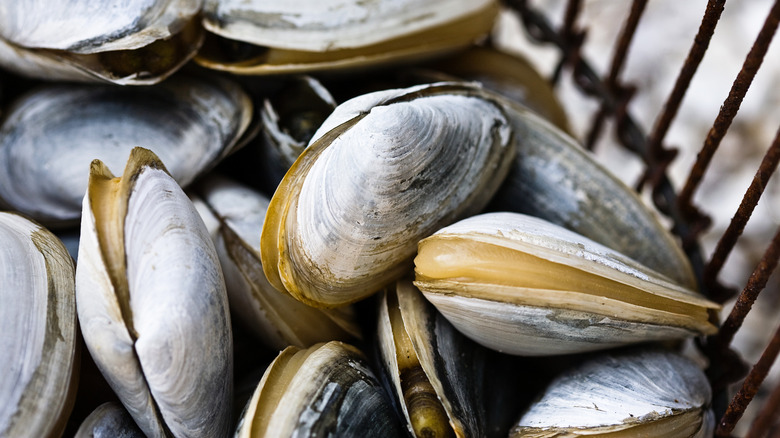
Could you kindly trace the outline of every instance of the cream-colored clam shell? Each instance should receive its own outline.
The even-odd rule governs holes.
[[[302,350],[295,347],[288,347],[269,365],[241,417],[235,436],[239,438],[250,438],[296,436],[307,437],[324,436],[367,437],[399,437],[403,432],[395,412],[381,385],[369,367],[364,355],[353,346],[336,341],[332,341]]]
[[[692,362],[673,353],[658,351],[647,351],[602,356],[589,361],[559,377],[549,385],[542,396],[519,420],[510,433],[510,437],[575,437],[622,432],[622,436],[639,436],[651,438],[704,438],[712,435],[714,417],[709,409],[711,394],[710,386],[704,373]]]
[[[269,199],[248,187],[223,177],[212,175],[197,186],[197,191],[202,197],[205,209],[199,209],[202,215],[213,215],[214,229],[212,234],[226,280],[227,290],[232,310],[253,333],[271,347],[280,350],[291,345],[301,348],[332,340],[347,340],[361,336],[352,307],[345,307],[337,309],[319,309],[308,306],[273,288],[264,276],[260,258],[260,235],[268,206]]]
[[[216,253],[205,226],[189,200],[156,157],[147,150],[135,148],[121,179],[114,179],[107,168],[97,160],[93,163],[89,189],[85,197],[76,281],[79,320],[86,345],[101,372],[145,434],[162,438],[169,431],[175,436],[225,436],[230,426],[230,409],[232,393],[232,341],[224,282]]]
[[[482,96],[479,87],[466,84],[436,84],[369,94],[344,103],[324,122],[308,147],[287,174],[272,198],[261,241],[261,252],[264,270],[272,285],[311,305],[330,307],[351,303],[372,294],[407,271],[418,240],[446,224],[479,211],[502,181],[513,156],[506,116],[495,102]]]
[[[76,310],[74,292],[74,268],[72,260],[62,244],[51,232],[17,214],[0,212],[0,312],[0,427],[0,436],[59,436],[63,431],[75,397],[78,370]]]
[[[81,202],[87,187],[89,165],[94,158],[101,159],[111,168],[121,168],[133,147],[140,145],[150,148],[163,160],[178,183],[184,187],[235,149],[250,123],[252,112],[251,101],[238,85],[226,79],[185,77],[145,89],[130,89],[110,86],[54,85],[40,88],[19,99],[9,111],[0,129],[0,199],[13,208],[48,224],[59,224],[77,221],[81,213]]]
[[[644,341],[682,338],[699,334],[713,334],[717,328],[708,321],[708,310],[720,307],[617,252],[570,231],[540,219],[515,213],[491,213],[468,218],[441,230],[421,242],[416,260],[416,284],[425,295],[459,330],[481,344],[497,350],[519,355],[547,355],[588,351]],[[484,279],[469,269],[487,267],[515,254],[526,254],[547,264],[536,267],[542,286],[522,285],[528,274],[509,276],[503,279]],[[588,273],[587,285],[557,286],[559,277],[576,275]],[[449,246],[469,249],[472,244],[480,245],[482,252],[471,257],[454,256]],[[512,269],[528,270],[518,262]],[[602,292],[601,287],[609,287],[612,292]],[[506,251],[497,256],[492,255],[497,250]]]

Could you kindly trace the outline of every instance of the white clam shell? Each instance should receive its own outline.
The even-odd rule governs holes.
[[[707,321],[707,310],[720,307],[692,291],[686,289],[617,252],[570,231],[540,219],[515,213],[490,213],[468,218],[442,229],[420,243],[415,283],[425,295],[460,331],[481,344],[497,350],[520,355],[546,355],[588,351],[643,341],[681,338],[714,332],[716,328]],[[566,289],[527,287],[505,283],[495,283],[475,277],[431,278],[422,264],[426,260],[436,260],[424,255],[425,245],[436,248],[439,243],[446,244],[453,239],[468,242],[479,242],[534,256],[558,266],[574,268],[625,288],[625,296],[612,297]],[[643,300],[670,300],[665,303],[684,303],[687,310],[667,310],[646,306],[645,301],[633,301],[632,296],[641,296]],[[553,280],[557,274],[554,266],[544,275]]]
[[[480,88],[471,85],[438,84],[370,94],[346,103],[335,110],[285,177],[272,199],[261,242],[263,265],[269,281],[279,290],[286,290],[298,299],[313,305],[336,307],[364,298],[407,271],[418,240],[446,224],[480,210],[503,179],[514,152],[510,144],[511,133],[501,107],[480,95]]]
[[[15,209],[46,223],[75,222],[80,216],[82,199],[86,190],[89,165],[94,158],[102,159],[110,168],[121,168],[133,147],[140,145],[150,148],[159,155],[179,184],[185,186],[232,151],[251,120],[252,106],[248,96],[233,82],[220,79],[209,80],[181,77],[176,81],[138,90],[106,86],[57,85],[40,88],[17,101],[0,128],[0,198]]]
[[[75,397],[76,379],[78,372],[76,349],[77,331],[73,263],[61,242],[46,229],[14,213],[0,212],[0,274],[2,278],[0,289],[0,382],[0,436],[58,436],[63,431]]]
[[[228,296],[232,310],[256,336],[273,348],[280,350],[290,345],[305,348],[320,342],[335,340],[346,340],[360,336],[353,309],[349,307],[334,309],[319,309],[310,307],[275,289],[264,277],[260,260],[260,235],[270,199],[248,187],[223,177],[212,175],[197,186],[203,200],[200,216],[212,216],[213,229],[212,234],[226,280]]]
[[[493,0],[437,0],[422,2],[411,0],[372,1],[368,2],[353,0],[304,0],[293,2],[281,2],[273,0],[206,0],[204,7],[204,26],[210,31],[228,38],[253,43],[257,45],[309,51],[325,51],[366,46],[441,25],[469,15],[494,4]]]
[[[648,427],[650,423],[679,418],[673,430],[651,432],[645,428],[643,436],[676,438],[703,437],[711,436],[713,417],[709,409],[711,390],[705,375],[694,363],[673,353],[658,351],[647,351],[602,356],[591,360],[562,375],[550,384],[543,395],[519,420],[510,433],[511,437],[573,437],[621,431],[629,432],[638,426]]]
[[[150,436],[165,436],[168,429],[174,436],[224,436],[230,426],[230,409],[232,393],[232,341],[224,282],[215,250],[205,226],[187,197],[152,154],[137,147],[133,152],[123,179],[128,191],[125,199],[117,199],[111,207],[102,197],[95,205],[92,198],[99,196],[90,190],[85,197],[78,265],[76,275],[78,310],[84,340],[96,364],[144,433]],[[115,229],[119,236],[104,234],[105,225],[96,221],[96,209],[116,208],[121,216],[122,202],[126,203],[126,215],[114,219],[119,221]],[[125,254],[125,261],[112,258],[100,247],[110,247],[110,251]],[[118,294],[125,280],[130,302],[126,304]],[[93,169],[92,179],[107,178],[106,170]],[[113,278],[121,270],[127,278]]]
[[[145,0],[105,3],[98,3],[88,0],[18,0],[5,3],[0,7],[0,37],[22,47],[62,50],[80,53],[92,53],[113,50],[132,49],[147,45],[154,41],[168,37],[177,32],[200,10],[203,0]]]

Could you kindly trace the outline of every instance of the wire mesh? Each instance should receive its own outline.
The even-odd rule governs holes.
[[[583,5],[581,0],[568,0],[561,26],[556,29],[545,14],[525,0],[506,0],[507,6],[517,13],[527,32],[537,44],[553,44],[560,52],[560,60],[550,80],[557,82],[567,70],[579,90],[600,103],[585,139],[586,147],[593,148],[608,117],[613,119],[617,137],[623,146],[638,155],[644,163],[644,173],[636,187],[640,190],[649,184],[655,206],[671,220],[673,232],[680,238],[705,294],[722,303],[735,294],[735,290],[721,285],[718,277],[761,197],[780,160],[780,129],[760,164],[751,184],[709,259],[703,257],[699,239],[701,233],[710,226],[711,220],[693,200],[711,161],[739,110],[743,99],[761,66],[780,21],[780,0],[774,2],[708,134],[680,192],[676,191],[667,175],[667,168],[676,156],[676,150],[665,147],[664,140],[695,74],[709,46],[725,5],[725,0],[709,0],[697,33],[675,83],[649,134],[645,133],[627,108],[635,89],[618,79],[647,2],[643,0],[634,0],[620,32],[608,72],[602,78],[583,55],[582,49],[587,31],[577,20]],[[755,396],[780,351],[780,326],[750,371],[729,345],[777,267],[780,254],[780,229],[778,229],[742,290],[718,334],[700,342],[701,349],[709,358],[708,376],[715,392],[713,404],[718,419],[716,437],[728,437]],[[747,433],[748,437],[779,436],[780,384],[767,398]],[[728,397],[728,386],[744,377],[744,381],[733,397]]]

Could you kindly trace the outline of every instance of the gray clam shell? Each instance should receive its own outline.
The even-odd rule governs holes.
[[[21,98],[9,111],[0,128],[0,201],[46,224],[75,223],[80,216],[82,199],[86,190],[90,161],[99,159],[115,170],[122,168],[132,147],[142,146],[153,150],[166,164],[167,168],[180,185],[185,186],[232,151],[250,123],[252,107],[249,97],[235,84],[229,80],[181,77],[176,81],[142,89],[131,89],[108,86],[55,85],[40,88]]]
[[[45,228],[17,214],[0,212],[0,302],[0,398],[0,437],[27,436],[57,436],[62,433],[75,396],[78,362],[76,353],[77,331],[73,262],[61,242]]]
[[[594,433],[624,430],[687,413],[693,413],[684,425],[678,425],[679,430],[687,430],[690,434],[681,435],[663,434],[670,438],[711,437],[714,418],[709,410],[711,390],[705,374],[692,362],[674,353],[652,350],[648,351],[606,355],[593,359],[562,375],[552,382],[538,401],[520,418],[509,435],[513,437],[534,436],[556,437],[561,436],[587,436]]]
[[[74,438],[144,438],[145,436],[141,431],[127,412],[120,404],[113,402],[107,402],[97,407],[81,424]]]

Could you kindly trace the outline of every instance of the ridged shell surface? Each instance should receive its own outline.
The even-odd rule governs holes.
[[[132,148],[140,145],[149,148],[159,155],[179,184],[185,186],[232,151],[249,124],[253,108],[247,95],[235,84],[227,80],[180,77],[177,81],[142,89],[133,89],[105,86],[55,85],[39,88],[17,101],[0,127],[0,201],[43,222],[52,224],[75,222],[80,216],[82,199],[86,190],[90,161],[101,158],[110,168],[122,168]]]
[[[289,347],[280,353],[266,371],[252,398],[243,413],[235,436],[241,438],[277,437],[282,436],[311,437],[397,437],[404,436],[396,414],[383,389],[369,367],[363,354],[353,346],[334,341],[324,344],[318,344],[305,350]]]
[[[682,338],[699,334],[713,334],[717,329],[708,320],[708,310],[720,307],[692,291],[688,290],[621,254],[582,236],[540,219],[515,213],[489,213],[468,218],[445,228],[420,242],[416,265],[416,285],[435,306],[461,331],[479,343],[497,350],[520,355],[548,355],[589,351],[643,341]]]
[[[308,147],[287,174],[272,198],[261,241],[263,266],[271,284],[312,305],[331,307],[354,302],[371,294],[407,271],[418,240],[446,224],[479,211],[486,203],[502,179],[512,158],[511,137],[505,114],[495,102],[481,97],[479,88],[467,85],[440,84],[368,94],[342,104],[323,124]]]
[[[702,438],[711,436],[714,416],[708,411],[711,397],[710,385],[702,371],[691,361],[673,353],[658,351],[647,351],[624,354],[611,354],[593,359],[562,375],[550,384],[543,395],[519,420],[510,433],[510,437],[575,437],[622,431],[629,436],[668,438]]]
[[[233,389],[232,339],[225,286],[217,255],[205,226],[189,200],[156,157],[147,150],[135,148],[121,179],[115,179],[100,161],[93,162],[89,190],[85,197],[76,280],[79,319],[86,345],[101,372],[144,433],[149,436],[218,437],[228,434]],[[120,195],[114,198],[106,197],[116,189]]]
[[[88,0],[17,0],[0,4],[0,36],[19,46],[70,51],[78,53],[92,53],[113,50],[135,49],[178,32],[200,10],[203,0],[147,0],[101,3]]]
[[[0,436],[59,436],[63,431],[75,397],[78,358],[76,354],[77,323],[74,290],[74,265],[62,243],[46,229],[17,214],[0,212],[0,274],[3,278],[0,287],[0,370]]]
[[[410,0],[373,1],[341,0],[301,0],[293,2],[282,2],[271,0],[206,0],[204,7],[204,24],[207,29],[222,36],[259,45],[309,51],[323,51],[366,46],[440,25],[468,15],[493,4],[493,0],[466,1],[462,0],[440,0],[421,2]]]
[[[356,323],[354,311],[350,306],[337,309],[319,309],[308,306],[273,288],[263,274],[260,258],[260,235],[269,201],[265,196],[243,185],[224,177],[212,175],[197,186],[198,193],[202,196],[206,210],[200,209],[201,215],[213,214],[216,228],[211,232],[224,273],[231,309],[257,337],[273,348],[280,350],[290,345],[305,348],[320,342],[335,340],[347,340],[360,336],[360,329]]]

